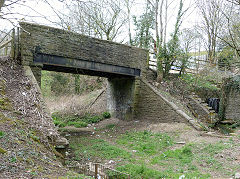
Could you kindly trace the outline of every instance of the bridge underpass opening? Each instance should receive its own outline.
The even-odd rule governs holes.
[[[110,112],[112,116],[121,119],[131,119],[133,116],[133,104],[134,100],[135,80],[135,76],[140,76],[140,70],[124,67],[105,64],[97,64],[93,62],[78,61],[67,59],[62,57],[48,56],[45,55],[40,58],[34,58],[33,62],[36,65],[32,65],[31,68],[40,86],[41,84],[41,80],[42,70],[48,71],[61,72],[75,74],[79,74],[91,76],[95,76],[107,78],[106,98],[107,102],[107,106],[106,111]]]

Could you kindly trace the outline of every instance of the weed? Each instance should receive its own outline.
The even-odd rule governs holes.
[[[116,125],[114,124],[109,124],[105,127],[108,129],[112,129],[115,128]]]
[[[3,138],[5,134],[3,131],[0,131],[0,138]]]
[[[12,157],[10,160],[10,162],[15,163],[17,161],[16,157]]]
[[[108,112],[103,112],[102,115],[105,119],[107,119],[111,117],[111,114]]]

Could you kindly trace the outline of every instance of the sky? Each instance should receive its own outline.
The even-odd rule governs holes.
[[[18,26],[18,21],[22,21],[33,22],[37,23],[52,26],[56,26],[52,22],[56,21],[58,18],[56,14],[53,9],[60,12],[65,13],[66,11],[63,4],[57,0],[48,0],[49,4],[43,3],[44,0],[25,0],[25,3],[17,4],[11,7],[10,11],[17,13],[12,15],[7,16],[13,23],[13,24],[5,20],[0,20],[0,30],[6,29],[10,29],[15,26]],[[189,8],[189,9],[183,19],[182,28],[190,28],[194,26],[199,20],[196,9],[193,4],[193,0],[184,0],[184,8]],[[167,31],[169,35],[174,29],[174,25],[176,20],[176,16],[178,8],[179,0],[172,0],[173,1],[169,9],[168,13],[169,19]],[[139,16],[142,14],[146,0],[136,0],[132,8],[133,15]],[[9,9],[3,8],[3,13],[9,11]],[[167,1],[171,2],[171,0]],[[132,26],[133,28],[133,23]]]

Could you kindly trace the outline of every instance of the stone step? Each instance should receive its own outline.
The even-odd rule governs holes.
[[[233,120],[225,120],[220,122],[222,124],[234,124],[236,122]]]

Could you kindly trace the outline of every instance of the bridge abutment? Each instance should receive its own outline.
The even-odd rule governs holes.
[[[107,93],[107,109],[111,114],[114,117],[121,119],[132,119],[133,117],[133,107],[134,99],[135,83],[135,79],[133,78],[108,78]]]
[[[43,66],[44,65],[40,64],[38,65],[30,66],[31,69],[38,84],[41,89],[41,73]]]

